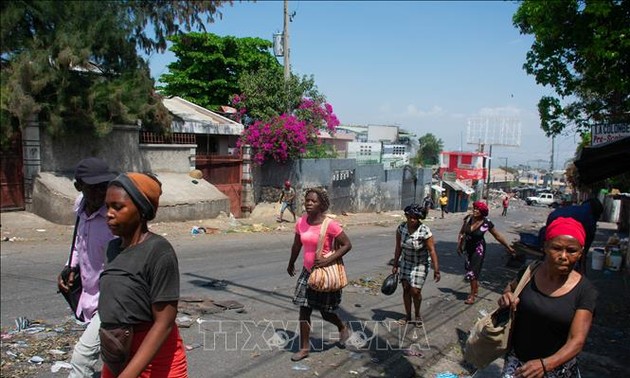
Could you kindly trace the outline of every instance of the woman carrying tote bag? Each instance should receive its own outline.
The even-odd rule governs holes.
[[[319,310],[323,319],[335,325],[339,331],[340,343],[344,344],[350,335],[350,329],[339,317],[335,312],[341,302],[342,290],[327,292],[321,292],[314,290],[308,286],[308,280],[313,268],[326,266],[341,258],[352,248],[349,238],[341,228],[338,222],[330,219],[323,242],[323,251],[331,251],[336,246],[334,253],[326,256],[317,257],[316,252],[321,228],[326,217],[325,213],[328,209],[330,204],[328,196],[324,190],[316,188],[306,190],[305,203],[306,214],[298,219],[295,229],[295,235],[287,271],[292,278],[296,273],[295,263],[302,247],[304,249],[302,270],[297,282],[293,302],[300,307],[299,315],[300,327],[300,350],[291,357],[291,361],[298,361],[308,357],[310,349],[310,338],[311,315],[313,309]]]
[[[573,268],[584,252],[585,232],[581,224],[573,219],[561,217],[555,220],[547,227],[544,245],[545,258],[518,297],[514,296],[514,282],[508,285],[498,302],[501,309],[511,306],[515,313],[514,324],[512,325],[511,348],[506,357],[502,377],[553,378],[565,378],[580,377],[576,357],[582,350],[591,325],[598,292],[590,282]]]

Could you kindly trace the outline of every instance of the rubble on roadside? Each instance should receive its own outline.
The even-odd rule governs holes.
[[[77,324],[73,318],[69,318],[63,323],[58,325],[48,324],[40,320],[31,320],[21,317],[16,320],[15,328],[8,330],[2,329],[1,336],[2,341],[1,346],[2,358],[0,364],[0,377],[14,377],[18,378],[25,377],[40,376],[46,370],[54,372],[66,370],[70,368],[69,364],[74,346],[85,327]]]

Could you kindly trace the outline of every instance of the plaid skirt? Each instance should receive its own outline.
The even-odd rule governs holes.
[[[573,358],[567,362],[548,372],[543,376],[546,378],[579,378],[580,376],[576,358]],[[516,356],[513,350],[505,356],[503,370],[501,374],[501,378],[510,378],[514,376],[516,370],[525,363],[521,361]]]
[[[308,285],[308,280],[310,273],[304,268],[303,268],[296,285],[293,301],[294,304],[303,307],[307,307],[324,312],[332,312],[338,309],[341,302],[341,298],[342,290],[331,292],[319,292],[311,289]]]
[[[403,255],[399,262],[399,279],[402,283],[403,279],[408,282],[412,287],[422,289],[429,271],[430,258],[425,250],[424,254],[412,253],[407,253],[407,251],[403,250]]]

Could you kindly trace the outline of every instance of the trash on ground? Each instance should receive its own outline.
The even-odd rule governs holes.
[[[292,368],[292,370],[301,371],[306,371],[310,369],[310,367],[306,365],[302,364],[294,364]]]
[[[202,346],[200,343],[192,343],[194,344],[186,345],[185,347],[186,351],[190,351],[198,348]]]
[[[34,356],[29,359],[30,364],[31,363],[40,364],[45,361],[44,360],[42,357],[38,356]]]
[[[424,356],[423,353],[417,350],[409,349],[408,349],[403,352],[406,356],[415,357],[422,357]]]
[[[72,365],[70,363],[62,361],[56,361],[51,367],[51,371],[52,373],[56,373],[60,371],[62,368],[65,369],[72,369]]]

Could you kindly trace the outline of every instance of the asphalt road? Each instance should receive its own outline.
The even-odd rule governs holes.
[[[186,344],[199,347],[188,352],[190,377],[277,376],[304,375],[295,367],[305,367],[321,376],[335,376],[378,371],[388,376],[408,376],[419,368],[401,356],[400,350],[415,344],[422,345],[427,359],[446,355],[458,337],[468,330],[481,311],[493,309],[497,294],[515,271],[505,268],[506,256],[502,247],[490,237],[490,253],[486,261],[479,305],[466,306],[461,303],[466,297],[469,285],[462,280],[463,261],[455,252],[455,241],[464,213],[441,219],[427,221],[435,236],[443,280],[438,283],[428,281],[423,291],[423,316],[426,326],[411,335],[401,334],[400,327],[379,327],[384,334],[377,334],[374,322],[392,323],[404,314],[399,290],[389,298],[377,292],[381,281],[392,269],[386,264],[393,255],[395,224],[350,226],[345,229],[353,244],[353,249],[345,259],[349,279],[357,283],[345,289],[340,315],[353,323],[353,329],[360,330],[367,326],[381,342],[391,342],[397,351],[379,351],[373,347],[356,350],[344,350],[335,345],[336,332],[328,325],[314,324],[315,349],[322,349],[300,364],[291,363],[288,358],[295,349],[297,309],[291,302],[295,280],[287,275],[286,268],[293,236],[292,232],[246,233],[169,237],[179,255],[182,296],[212,299],[216,301],[235,301],[244,306],[242,310],[229,310],[202,316],[204,323],[181,329]],[[67,321],[68,310],[61,296],[56,293],[56,276],[67,255],[67,243],[51,241],[47,243],[3,243],[1,256],[1,318],[3,328],[10,327],[18,316],[44,320],[48,325]],[[527,207],[513,210],[508,217],[493,217],[497,227],[511,240],[518,239],[511,226],[545,217],[547,209]],[[270,340],[277,340],[278,335],[284,338],[270,349]],[[57,376],[44,368],[40,376]]]
[[[307,366],[322,375],[337,376],[340,370],[360,372],[380,368],[393,358],[400,359],[390,352],[369,356],[353,351],[339,349],[333,342],[337,335],[329,325],[321,326],[313,348],[323,350],[306,360],[310,364],[293,364],[288,359],[295,347],[297,311],[291,300],[296,278],[287,276],[286,268],[293,236],[292,232],[227,234],[169,237],[179,255],[182,296],[210,299],[214,301],[235,301],[245,306],[241,311],[231,310],[203,316],[204,323],[181,329],[186,344],[199,347],[188,352],[191,377],[212,376],[276,376],[279,370],[292,375],[296,366]],[[58,324],[68,319],[68,310],[61,296],[56,293],[55,277],[67,254],[67,243],[51,241],[46,243],[3,243],[1,257],[2,313],[2,327],[11,327],[17,317],[24,316],[30,319],[42,319],[48,324]],[[399,291],[389,298],[378,293],[378,287],[391,268],[386,264],[393,255],[395,223],[378,226],[347,226],[346,231],[353,243],[353,249],[345,259],[348,275],[356,284],[345,289],[340,315],[353,323],[354,329],[375,328],[370,322],[393,322],[404,315]],[[436,285],[432,280],[425,285],[423,307],[425,326],[420,335],[425,347],[448,346],[453,340],[455,326],[461,325],[458,319],[468,311],[472,323],[477,311],[460,303],[467,293],[467,285],[461,278],[463,260],[455,254],[455,239],[463,214],[451,214],[448,220],[427,221],[435,236],[443,280]],[[388,368],[389,375],[413,371],[413,365],[396,363],[396,367]],[[285,338],[283,347],[270,349],[268,342],[279,334]],[[397,349],[409,347],[414,341],[402,342],[399,334],[395,343]],[[500,245],[494,244],[498,264],[505,256]],[[390,327],[383,339],[401,331]],[[501,231],[507,231],[502,218],[496,223]],[[499,282],[488,286],[492,291],[505,283]],[[225,341],[216,339],[217,334],[227,334]],[[242,339],[251,332],[250,342]],[[490,307],[494,300],[487,299]],[[466,323],[461,329],[470,327]]]

